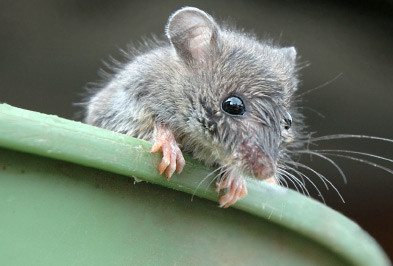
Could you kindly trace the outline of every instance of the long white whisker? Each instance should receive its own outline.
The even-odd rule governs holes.
[[[327,178],[320,173],[316,171],[310,167],[307,166],[298,162],[287,162],[287,164],[291,164],[308,170],[312,172],[313,173],[318,176],[323,183],[326,189],[329,190],[329,188],[327,182]]]
[[[203,178],[198,184],[196,188],[194,190],[192,195],[191,200],[192,201],[194,197],[196,192],[199,188],[211,175],[220,170],[225,166],[222,166],[218,167],[218,168],[214,170]]]
[[[283,186],[283,184],[281,180],[280,181],[280,177],[277,177],[277,181],[279,185],[279,186]]]
[[[299,184],[300,187],[304,195],[305,192],[309,197],[310,195],[310,194],[307,188],[306,188],[305,184],[304,184],[294,175],[283,169],[280,170],[283,172],[289,177],[293,178],[294,181]]]
[[[222,176],[227,170],[228,172],[228,165],[224,165],[226,166],[221,167],[220,172],[210,181],[205,190],[205,193],[207,189],[211,186],[213,182],[219,178],[222,178]]]
[[[321,192],[313,181],[306,175],[300,171],[294,168],[287,165],[284,166],[289,170],[291,170],[295,172],[296,173],[297,173],[302,176],[311,183],[311,185],[315,188],[318,193],[318,196],[320,196],[324,204],[326,204],[326,202]]]
[[[339,154],[329,153],[324,153],[324,154],[333,156],[338,157],[344,158],[360,162],[367,164],[385,171],[391,174],[393,174],[393,170],[389,168],[385,167],[370,161],[366,160],[351,156]]]
[[[346,134],[335,134],[333,135],[329,135],[312,138],[311,137],[308,141],[312,142],[319,141],[329,140],[342,139],[352,138],[361,139],[367,139],[378,140],[393,143],[393,139],[391,139],[380,137],[364,135]]]
[[[295,108],[296,109],[302,109],[309,110],[313,112],[319,116],[319,117],[324,118],[326,117],[321,113],[314,109],[306,106],[300,106]]]
[[[347,179],[346,176],[342,170],[338,165],[338,164],[328,157],[324,156],[324,155],[319,153],[314,150],[303,150],[299,151],[296,151],[296,153],[311,154],[326,160],[330,163],[336,168],[343,179],[345,183],[347,183]]]
[[[341,72],[332,79],[314,88],[302,93],[297,95],[295,98],[296,99],[297,99],[305,95],[310,93],[311,92],[324,87],[328,85],[336,80],[344,74]]]
[[[288,176],[284,173],[280,173],[283,175],[281,176],[287,177],[289,181],[293,184],[296,190],[296,191],[300,193],[300,192],[295,182]]]
[[[302,168],[304,168],[308,170],[313,172],[314,173],[323,180],[326,181],[324,183],[327,189],[328,189],[327,185],[326,182],[333,188],[336,192],[340,198],[343,202],[344,204],[345,202],[341,194],[335,186],[323,175],[311,168],[303,164],[295,162],[288,162],[286,163],[296,165]]]
[[[281,173],[277,173],[280,174],[278,176],[278,180],[284,181],[282,182],[284,183],[286,188],[288,188],[288,184],[285,178],[282,177]]]
[[[362,155],[375,158],[378,159],[384,160],[393,163],[393,159],[388,158],[373,154],[356,151],[349,150],[335,149],[323,149],[319,150],[315,150],[313,151],[322,152],[330,152],[328,153],[337,152],[353,154]]]

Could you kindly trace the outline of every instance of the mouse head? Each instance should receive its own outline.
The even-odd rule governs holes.
[[[292,124],[291,111],[291,99],[298,82],[296,72],[296,48],[280,48],[268,43],[262,43],[253,36],[225,28],[220,28],[211,16],[196,8],[186,7],[174,13],[170,18],[166,29],[166,33],[177,55],[180,64],[186,69],[182,83],[187,96],[182,99],[190,107],[192,115],[185,114],[186,127],[190,130],[189,134],[195,155],[203,159],[211,160],[230,169],[262,179],[274,176],[280,160],[285,152],[286,143],[290,142],[295,134]],[[198,144],[205,148],[198,149]]]

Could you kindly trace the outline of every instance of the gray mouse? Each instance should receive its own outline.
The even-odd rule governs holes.
[[[182,152],[188,153],[208,165],[217,167],[217,180],[216,185],[220,207],[228,207],[247,195],[246,176],[274,183],[278,181],[278,169],[288,155],[286,151],[296,137],[300,136],[302,129],[302,116],[297,113],[294,107],[293,95],[298,85],[297,53],[294,47],[278,47],[267,41],[260,41],[253,35],[218,25],[210,15],[199,9],[191,7],[186,7],[177,11],[169,17],[165,32],[169,41],[148,47],[143,51],[131,57],[127,63],[87,100],[85,118],[86,123],[153,142],[152,153],[162,153],[162,160],[158,166],[158,171],[169,179],[175,172],[180,173],[185,164]]]

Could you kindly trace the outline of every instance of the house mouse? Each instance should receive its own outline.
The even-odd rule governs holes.
[[[247,195],[246,176],[277,184],[280,164],[288,155],[285,150],[301,132],[302,119],[294,107],[293,96],[298,84],[297,65],[297,53],[294,47],[279,47],[268,41],[260,41],[253,35],[218,25],[210,15],[199,9],[185,6],[171,15],[165,28],[165,33],[168,41],[150,46],[130,58],[118,71],[90,96],[86,103],[85,122],[90,124],[153,142],[152,153],[162,153],[162,160],[158,166],[159,173],[170,179],[175,172],[180,173],[185,165],[183,153],[188,153],[207,165],[216,167],[218,174],[216,184],[220,207],[228,207]]]

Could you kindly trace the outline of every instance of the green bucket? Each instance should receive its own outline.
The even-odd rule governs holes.
[[[54,116],[29,111],[2,104],[0,108],[0,265],[7,265],[341,265],[390,265],[388,258],[373,238],[348,218],[314,200],[288,189],[252,180],[248,184],[249,195],[229,209],[217,208],[217,195],[207,181],[200,185],[201,180],[212,170],[189,159],[183,173],[168,181],[158,174],[155,167],[161,156],[149,154],[150,143],[127,136]]]

